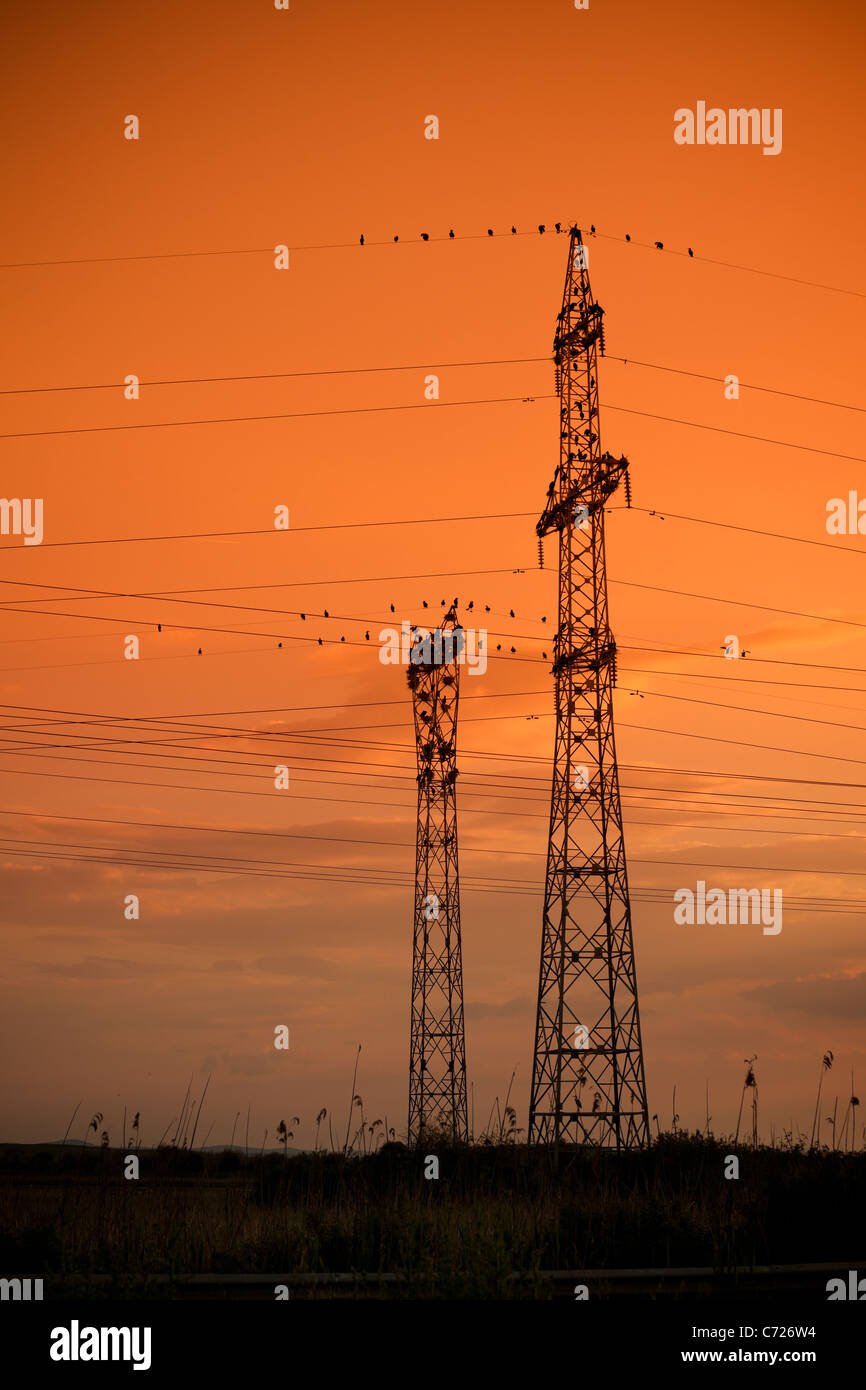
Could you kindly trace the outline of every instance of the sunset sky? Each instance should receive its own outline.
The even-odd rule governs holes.
[[[600,366],[603,447],[631,459],[632,512],[618,494],[607,520],[611,621],[620,651],[615,705],[650,1114],[691,1127],[722,1129],[735,1127],[745,1059],[757,1055],[761,1134],[811,1126],[822,1053],[833,1049],[821,1115],[866,1085],[866,853],[866,536],[827,534],[827,501],[866,490],[863,229],[863,9],[852,0],[693,6],[632,0],[407,3],[246,0],[103,4],[23,6],[6,19],[1,97],[2,497],[44,499],[44,543],[0,535],[2,1066],[0,1141],[42,1141],[83,1134],[94,1111],[117,1143],[125,1105],[153,1144],[212,1073],[198,1141],[228,1142],[237,1111],[255,1143],[295,1115],[295,1145],[311,1147],[322,1106],[342,1141],[356,1052],[365,1114],[406,1131],[415,824],[414,737],[404,670],[378,662],[378,631],[458,598],[484,614],[495,656],[484,676],[462,676],[458,781],[467,1056],[478,1130],[508,1086],[525,1127],[532,1055],[553,733],[549,646],[557,603],[554,543],[539,571],[535,529],[558,458],[559,426],[550,355],[568,248],[554,223],[584,228],[593,292],[605,310],[607,357]],[[673,892],[701,880],[710,886],[783,889],[784,929],[674,925]],[[783,149],[675,144],[674,111],[697,105],[783,110]],[[750,653],[737,662],[722,656],[729,633]],[[290,1027],[289,1052],[272,1047],[277,1024]],[[273,788],[278,763],[291,767],[290,790]],[[140,921],[123,917],[128,894],[140,896]],[[140,400],[123,398],[127,375],[141,378]],[[140,660],[123,659],[126,636],[140,638]],[[289,508],[290,530],[273,530],[277,506]],[[439,376],[439,401],[424,399],[428,374]]]

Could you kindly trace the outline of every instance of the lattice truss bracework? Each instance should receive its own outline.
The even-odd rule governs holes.
[[[581,1143],[627,1150],[647,1144],[649,1132],[623,828],[614,736],[612,692],[616,682],[616,647],[608,623],[603,506],[624,479],[629,503],[628,460],[600,452],[597,350],[604,352],[603,310],[593,300],[580,231],[572,227],[564,296],[554,341],[556,383],[561,403],[561,455],[544,512],[537,525],[540,552],[546,533],[559,534],[558,628],[554,650],[556,732],[535,1045],[529,1120],[529,1142]]]
[[[426,1136],[444,1133],[460,1141],[468,1138],[456,797],[456,745],[459,684],[458,654],[462,651],[463,633],[452,605],[438,630],[426,642],[416,640],[411,647],[408,678],[413,700],[417,755],[418,804],[410,1046],[409,1143],[418,1143]]]

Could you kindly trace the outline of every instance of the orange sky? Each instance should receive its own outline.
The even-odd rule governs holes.
[[[539,572],[533,526],[558,459],[558,412],[548,362],[439,368],[441,401],[424,402],[424,378],[434,365],[548,358],[565,270],[565,238],[530,235],[539,222],[598,227],[588,242],[593,291],[606,310],[608,360],[601,367],[603,445],[630,460],[636,510],[611,512],[607,530],[612,624],[621,649],[617,715],[650,1112],[703,1124],[707,1080],[714,1127],[734,1126],[744,1058],[757,1054],[762,1132],[810,1122],[821,1052],[837,1055],[825,1092],[845,1106],[851,1066],[863,1085],[866,963],[858,905],[866,899],[866,699],[862,539],[843,537],[822,549],[676,519],[672,514],[826,541],[826,501],[863,485],[863,13],[856,4],[738,3],[715,9],[596,0],[582,13],[565,1],[347,5],[292,0],[288,13],[257,3],[42,6],[7,19],[0,144],[6,204],[0,259],[0,274],[5,316],[2,414],[3,496],[44,498],[45,544],[1,537],[2,795],[4,1140],[57,1139],[80,1098],[76,1137],[97,1109],[116,1140],[123,1105],[141,1112],[145,1144],[159,1138],[184,1096],[213,1073],[203,1128],[228,1141],[235,1113],[252,1106],[251,1137],[297,1114],[296,1143],[311,1143],[320,1106],[344,1121],[356,1046],[363,1043],[358,1086],[368,1115],[406,1126],[414,813],[412,718],[402,671],[381,665],[362,633],[456,596],[493,609],[487,624],[519,652],[463,683],[459,798],[468,1064],[479,1129],[516,1068],[513,1096],[525,1125],[537,980],[552,723],[551,681],[540,640],[555,613],[554,548]],[[703,876],[712,885],[777,887],[826,910],[786,907],[783,932],[674,926],[671,895]],[[697,104],[783,108],[783,150],[675,145],[673,111]],[[142,866],[145,859],[206,855],[314,866],[343,883]],[[286,734],[285,738],[190,741],[200,730],[154,730],[154,719]],[[230,531],[251,536],[71,547],[59,541]],[[94,427],[311,413],[302,417],[89,433]],[[173,595],[193,588],[198,605],[148,598],[83,598],[76,590]],[[809,446],[823,454],[672,424],[672,418]],[[120,741],[132,716],[131,740],[176,738],[174,759]],[[792,396],[748,390],[726,402],[720,379],[729,374]],[[118,385],[129,372],[162,385],[126,402]],[[311,378],[190,383],[188,379],[307,372]],[[752,652],[752,664],[720,659],[729,632]],[[290,507],[292,531],[267,534],[276,504]],[[292,765],[291,791],[272,790],[274,762]],[[141,636],[141,661],[121,659],[126,634]],[[277,1023],[291,1027],[289,1054],[272,1049]],[[414,370],[331,376],[338,369],[400,366]],[[141,921],[123,919],[128,893],[141,895]],[[318,729],[337,742],[310,744],[290,735]],[[140,140],[122,138],[127,114],[140,117]],[[292,247],[288,272],[263,248]],[[427,115],[439,116],[440,139],[423,138]],[[425,526],[423,516],[484,518]],[[507,790],[484,794],[483,772]]]

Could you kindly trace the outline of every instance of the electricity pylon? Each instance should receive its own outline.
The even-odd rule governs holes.
[[[463,650],[464,635],[453,604],[437,632],[414,642],[409,653],[408,687],[412,690],[417,754],[418,807],[410,1043],[409,1144],[420,1143],[425,1137],[444,1134],[455,1140],[468,1139],[456,798],[456,746],[459,680],[458,658]]]
[[[597,349],[604,351],[603,310],[593,300],[580,230],[571,228],[565,291],[554,340],[556,384],[560,399],[560,462],[537,528],[541,561],[544,535],[556,530],[559,536],[558,628],[554,648],[556,731],[535,1044],[528,1132],[530,1142],[573,1143],[620,1149],[638,1148],[648,1143],[649,1130],[624,840],[614,736],[612,692],[616,683],[616,647],[608,622],[603,506],[623,480],[629,504],[628,460],[600,452]]]

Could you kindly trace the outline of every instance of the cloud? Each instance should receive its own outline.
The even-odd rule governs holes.
[[[531,1008],[533,1002],[527,998],[517,997],[498,1004],[483,1002],[471,1002],[465,1005],[465,1014],[468,1019],[500,1018],[519,1016]]]
[[[754,999],[774,1010],[823,1017],[833,1016],[845,1019],[861,1019],[866,1011],[866,971],[856,975],[835,977],[815,976],[793,981],[779,981],[744,991],[745,997]]]

